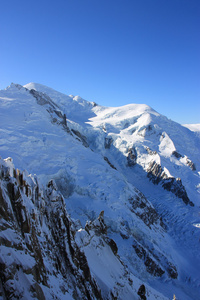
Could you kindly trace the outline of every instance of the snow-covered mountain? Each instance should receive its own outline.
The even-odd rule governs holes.
[[[13,84],[6,89],[0,91],[0,128],[1,184],[0,189],[1,215],[0,250],[1,276],[1,298],[40,299],[111,299],[172,299],[174,293],[178,299],[198,299],[200,292],[199,270],[200,266],[199,246],[200,162],[200,135],[181,125],[168,119],[148,106],[133,104],[120,107],[104,107],[75,96],[67,96],[43,85],[31,83],[24,86]]]
[[[184,124],[182,125],[186,127],[192,131],[196,132],[200,132],[200,124]]]

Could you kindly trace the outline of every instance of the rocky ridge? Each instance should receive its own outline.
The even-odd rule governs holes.
[[[67,299],[107,299],[123,299],[123,294],[135,298],[140,287],[138,280],[134,283],[134,277],[130,274],[118,255],[118,249],[115,241],[107,236],[107,227],[104,220],[104,214],[103,210],[95,221],[86,223],[85,228],[80,228],[80,224],[73,221],[67,213],[64,200],[57,188],[55,183],[52,179],[45,189],[39,185],[37,177],[15,169],[11,158],[4,160],[0,159],[0,202],[1,206],[0,215],[0,226],[1,230],[0,237],[0,267],[1,283],[0,296],[4,299]],[[120,274],[115,276],[113,286],[101,289],[101,282],[98,282],[98,278],[88,262],[87,255],[88,248],[95,255],[96,251],[100,251],[101,255],[105,255],[104,262],[108,266],[110,262],[105,259],[114,260],[116,265],[124,276],[123,281]],[[149,289],[149,294],[155,293],[147,286],[147,292]]]
[[[7,159],[5,163],[1,158],[0,175],[1,184],[0,189],[1,215],[1,228],[0,241],[1,249],[0,253],[1,261],[1,296],[5,299],[48,299],[56,297],[57,293],[65,295],[71,294],[74,299],[102,299],[101,292],[96,283],[95,279],[91,275],[85,255],[76,244],[74,237],[73,223],[67,213],[63,197],[57,189],[55,182],[50,181],[46,189],[41,189],[37,181],[37,177],[33,177],[23,173],[13,167],[11,159]],[[52,276],[57,282],[51,282]]]

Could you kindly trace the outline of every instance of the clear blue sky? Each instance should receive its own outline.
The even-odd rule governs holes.
[[[119,106],[131,103],[144,103],[149,105],[159,112],[180,123],[200,123],[200,0],[56,0],[52,1],[42,0],[27,1],[7,0],[0,3],[0,89],[3,89],[12,82],[18,83],[23,85],[30,82],[37,82],[48,86],[67,94],[79,95],[87,100],[108,106]]]

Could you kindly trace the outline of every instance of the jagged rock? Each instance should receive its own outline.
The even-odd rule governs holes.
[[[153,151],[148,147],[146,147],[146,150],[148,154],[152,155],[156,155],[157,153],[157,151]]]
[[[22,85],[18,84],[12,82],[11,85],[12,87],[12,85],[16,87],[16,88],[20,90],[24,87]]]
[[[186,191],[184,186],[183,186],[182,182],[180,178],[167,178],[169,179],[165,179],[162,183],[162,185],[164,188],[165,189],[172,192],[173,193],[178,197],[182,199],[185,204],[189,204],[190,206],[194,206],[193,202],[189,199]]]
[[[105,240],[108,245],[109,245],[112,250],[115,256],[116,254],[117,256],[118,250],[118,249],[117,245],[114,240],[107,237]]]
[[[158,224],[164,228],[166,228],[165,227],[160,216],[159,216],[154,207],[150,205],[145,197],[141,192],[137,191],[137,195],[134,197],[129,198],[128,200],[131,205],[130,210],[134,213],[139,217],[140,217],[145,224],[149,227],[151,227],[151,225]]]
[[[132,167],[133,166],[136,164],[137,156],[136,150],[133,146],[133,148],[129,148],[128,153],[127,160],[128,166]]]
[[[153,128],[151,124],[148,125],[140,128],[137,134],[143,137],[145,137],[147,135],[151,135],[155,133],[155,129],[154,131]]]
[[[196,169],[195,164],[186,156],[185,155],[186,163],[194,172]],[[184,158],[185,157],[176,151],[173,151],[172,154],[174,156],[178,159],[180,158]]]
[[[108,158],[104,156],[104,160],[110,165],[110,167],[116,170],[117,170],[114,165],[110,162]]]
[[[167,174],[164,171],[161,166],[161,165],[158,164],[154,161],[152,161],[149,165],[148,169],[147,170],[147,175],[154,184],[158,184],[162,179],[164,179],[168,178]]]
[[[65,130],[66,129],[68,133],[69,131],[69,129],[67,125],[66,114],[61,112],[58,106],[47,94],[40,92],[37,91],[33,89],[32,88],[29,92],[36,100],[38,104],[42,106],[47,105],[47,110],[49,113],[50,114],[52,123],[55,123],[59,125],[61,124]]]
[[[188,158],[186,158],[186,162],[189,167],[194,171],[196,170],[195,164]]]
[[[190,206],[194,206],[193,202],[189,199],[186,191],[184,187],[180,178],[176,178],[172,177],[169,178],[160,165],[153,161],[154,162],[150,163],[149,167],[147,170],[147,176],[154,184],[158,184],[160,183],[163,187],[165,189],[175,194],[177,197],[182,199],[185,204],[189,204]]]
[[[77,130],[71,129],[71,130],[78,138],[78,140],[82,142],[82,143],[86,148],[89,147],[88,143],[87,142],[87,138],[83,135]]]
[[[168,273],[169,277],[173,279],[177,279],[178,275],[178,271],[173,263],[168,261],[167,257],[166,257],[161,253],[157,250],[155,248],[151,249],[144,248],[140,243],[135,240],[133,244],[133,248],[134,248],[136,253],[141,260],[143,260],[144,264],[145,265],[148,272],[154,276],[161,276],[166,272]]]
[[[173,151],[172,154],[174,156],[177,158],[182,158],[183,156],[179,153],[177,151]]]
[[[86,223],[85,228],[86,231],[89,232],[92,230],[98,235],[106,234],[107,232],[107,227],[104,221],[104,211],[101,211],[98,218],[93,221],[93,222],[91,221]]]
[[[92,276],[84,253],[80,250],[75,241],[71,228],[71,221],[66,211],[64,199],[57,189],[55,182],[52,179],[48,184],[47,189],[42,191],[38,184],[37,179],[28,177],[28,182],[20,171],[13,170],[13,178],[10,174],[11,170],[3,163],[0,167],[1,172],[0,185],[0,225],[1,231],[0,242],[4,255],[0,250],[0,273],[1,293],[7,299],[19,299],[23,298],[25,294],[41,300],[48,299],[45,294],[48,290],[54,298],[54,292],[49,280],[49,276],[58,276],[66,288],[63,292],[64,294],[69,290],[73,290],[74,298],[80,299],[102,299],[101,292]],[[103,216],[102,212],[98,219],[100,228],[105,231]],[[5,255],[12,258],[7,261]],[[32,196],[29,199],[26,193]],[[9,231],[9,236],[5,233]],[[24,287],[20,290],[19,286]]]
[[[118,249],[117,245],[114,240],[105,235],[107,234],[107,227],[104,220],[104,211],[101,211],[97,219],[96,218],[93,222],[91,221],[86,223],[85,228],[85,229],[89,235],[90,235],[93,230],[97,236],[101,236],[105,242],[109,245],[111,249],[115,256],[116,254],[117,256]]]
[[[67,125],[67,121],[66,114],[64,114],[63,117],[63,123],[66,127]]]
[[[49,104],[51,108],[55,109],[58,108],[57,104],[53,102],[53,101],[47,94],[40,92],[37,91],[33,89],[32,88],[29,92],[31,93],[34,98],[36,98],[38,104],[43,106],[44,105]]]
[[[134,241],[133,245],[132,245],[135,250],[136,253],[141,260],[143,260],[144,264],[146,267],[147,272],[148,272],[154,276],[157,277],[161,277],[165,272],[159,265],[149,254],[137,241]]]
[[[140,297],[140,299],[144,300],[148,299],[146,297],[146,289],[144,284],[142,284],[139,288],[137,293]]]

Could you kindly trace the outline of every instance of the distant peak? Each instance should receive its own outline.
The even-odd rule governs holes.
[[[10,84],[11,85],[6,88],[6,90],[10,89],[8,90],[15,89],[17,88],[19,90],[23,88],[23,86],[19,84],[13,83],[13,82]]]

